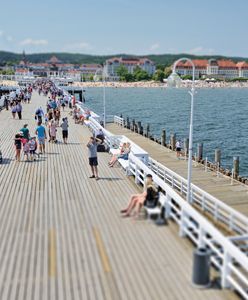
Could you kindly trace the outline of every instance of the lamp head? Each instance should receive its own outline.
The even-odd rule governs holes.
[[[177,88],[181,87],[182,80],[181,79],[179,75],[174,71],[173,71],[171,75],[168,77],[167,82],[167,86],[171,88]]]

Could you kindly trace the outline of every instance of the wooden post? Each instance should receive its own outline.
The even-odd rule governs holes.
[[[188,156],[189,148],[189,138],[184,138],[184,144],[185,158]]]
[[[129,117],[127,117],[126,120],[126,128],[130,129],[130,124]]]
[[[176,134],[171,134],[170,137],[170,146],[173,151],[175,150],[176,140]]]
[[[141,126],[142,128],[141,123],[139,120],[137,123],[137,128],[138,134],[141,134]]]
[[[233,157],[233,174],[235,179],[238,177],[239,173],[239,156],[235,157]]]
[[[215,164],[220,167],[221,163],[221,150],[219,149],[215,149]]]
[[[135,119],[133,119],[132,122],[132,126],[131,130],[134,131],[135,131]]]
[[[149,138],[150,132],[150,126],[148,123],[146,126],[146,137]]]
[[[162,129],[161,140],[161,144],[162,146],[166,146],[166,130],[164,129]]]
[[[202,160],[203,156],[203,143],[198,143],[197,148],[197,158],[198,162]]]

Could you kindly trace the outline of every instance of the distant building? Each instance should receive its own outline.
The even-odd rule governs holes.
[[[107,77],[118,77],[117,71],[120,66],[122,65],[126,67],[129,73],[133,74],[136,67],[140,67],[142,70],[146,71],[149,75],[153,75],[155,73],[156,67],[154,63],[150,60],[146,58],[140,58],[142,59],[136,58],[128,58],[116,57],[107,60],[104,67],[104,71]]]
[[[98,70],[99,70],[99,74],[101,74],[103,67],[99,64],[82,64],[79,68],[80,71],[83,79],[86,80],[90,80],[91,77],[95,75]]]
[[[243,77],[244,78],[248,78],[248,63],[244,62],[240,62],[236,63],[230,60],[222,60],[211,59],[207,60],[193,60],[195,67],[195,77],[196,79],[200,78],[204,78],[211,77],[209,78],[230,79],[239,78]],[[182,76],[185,75],[192,75],[192,65],[187,61],[185,62],[179,62],[176,68],[176,72]]]

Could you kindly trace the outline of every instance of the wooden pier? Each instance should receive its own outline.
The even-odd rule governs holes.
[[[0,113],[0,144],[4,160],[0,170],[0,300],[47,300],[130,299],[172,299],[179,300],[240,299],[231,290],[220,290],[217,285],[210,289],[198,290],[191,286],[193,245],[187,240],[179,237],[177,225],[170,221],[169,226],[159,227],[144,219],[137,221],[121,218],[119,212],[131,194],[139,191],[137,187],[120,168],[108,168],[107,163],[110,156],[106,153],[99,153],[99,173],[101,178],[98,182],[89,178],[90,172],[88,164],[86,144],[90,135],[88,128],[73,123],[69,117],[69,144],[47,144],[46,154],[34,162],[27,162],[23,160],[19,163],[14,161],[14,149],[13,142],[14,134],[27,122],[32,136],[35,129],[34,110],[41,105],[45,106],[46,99],[34,93],[31,104],[24,105],[23,120],[13,120],[10,112],[5,110]],[[148,145],[151,155],[160,150],[160,158],[164,160],[164,152],[156,145],[123,129],[111,126],[112,131],[124,132],[144,148]],[[167,162],[175,165],[180,170],[184,162],[176,162],[169,151]],[[58,137],[61,142],[61,133],[58,128]],[[222,179],[212,178],[211,182]],[[64,114],[68,116],[68,110]]]
[[[212,171],[205,172],[205,169],[203,165],[193,162],[192,177],[192,182],[210,194],[214,196],[233,208],[247,216],[248,216],[248,186],[234,180],[232,184],[231,178]],[[151,157],[183,177],[187,179],[187,161],[182,157],[178,160],[175,152],[147,138],[130,130],[113,123],[107,125],[108,130],[117,135],[125,135],[149,153]]]

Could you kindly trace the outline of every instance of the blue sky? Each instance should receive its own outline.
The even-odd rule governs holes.
[[[0,30],[0,50],[20,52],[24,49],[27,53],[55,51],[94,54],[113,54],[117,53],[140,54],[182,53],[203,54],[218,54],[248,57],[248,40],[247,36],[248,24],[248,0],[229,1],[225,0],[169,0],[82,0],[44,0],[40,1],[34,0],[2,0],[1,7]]]

